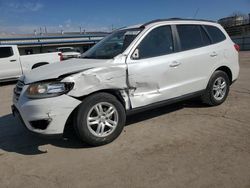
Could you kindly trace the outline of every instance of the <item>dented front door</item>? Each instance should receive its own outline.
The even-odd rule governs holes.
[[[178,96],[179,94],[178,90],[181,77],[181,72],[177,65],[178,64],[175,60],[174,55],[166,55],[164,56],[151,58],[139,60],[131,60],[133,59],[128,60],[128,77],[130,88],[130,99],[132,107],[133,108],[141,107],[161,101],[173,98]]]
[[[180,94],[178,90],[179,89],[179,85],[183,80],[182,73],[183,69],[180,68],[181,62],[176,61],[176,56],[174,43],[172,33],[171,26],[167,25],[164,25],[151,29],[139,43],[131,56],[127,58],[128,74],[128,82],[130,89],[130,97],[132,108],[135,108],[144,106],[179,96]]]

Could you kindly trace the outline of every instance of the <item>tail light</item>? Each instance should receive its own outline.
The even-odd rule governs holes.
[[[58,53],[59,57],[60,57],[60,61],[64,60],[63,59],[62,53]]]
[[[234,46],[237,52],[238,51],[239,53],[240,49],[240,46],[238,44],[234,44]]]

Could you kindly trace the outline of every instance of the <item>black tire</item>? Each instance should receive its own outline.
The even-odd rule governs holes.
[[[74,118],[74,126],[77,133],[77,134],[81,140],[89,145],[94,146],[98,146],[107,144],[111,142],[117,138],[121,133],[125,124],[126,120],[126,115],[125,110],[123,106],[119,100],[114,96],[110,94],[106,93],[96,93],[85,98],[78,108]],[[95,135],[91,132],[89,126],[88,128],[87,118],[89,114],[89,113],[93,108],[96,105],[101,103],[106,103],[110,104],[116,109],[118,120],[117,119],[118,122],[115,129],[108,135],[104,137],[99,137]]]
[[[230,87],[230,81],[228,75],[223,71],[222,71],[219,70],[214,72],[210,79],[205,92],[201,99],[202,99],[202,102],[210,106],[216,106],[222,104],[226,99],[228,95]],[[225,81],[226,85],[225,87],[226,89],[224,97],[218,100],[214,95],[213,87],[214,85],[216,80],[220,78],[223,78]]]

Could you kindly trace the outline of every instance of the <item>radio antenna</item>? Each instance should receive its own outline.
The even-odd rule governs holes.
[[[193,17],[193,18],[197,18],[195,17],[197,16],[199,12],[199,8],[197,8],[195,13]]]

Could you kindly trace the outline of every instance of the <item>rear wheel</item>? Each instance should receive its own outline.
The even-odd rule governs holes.
[[[213,75],[211,77],[207,87],[206,90],[205,94],[202,97],[202,101],[207,104],[211,106],[214,106],[222,104],[226,99],[228,95],[230,86],[230,82],[228,76],[225,72],[221,71],[215,71]]]
[[[78,111],[75,118],[75,128],[81,140],[85,142],[90,145],[95,146],[103,145],[111,142],[119,136],[123,129],[126,119],[125,110],[122,104],[113,95],[106,93],[97,93],[86,98],[79,107]]]

